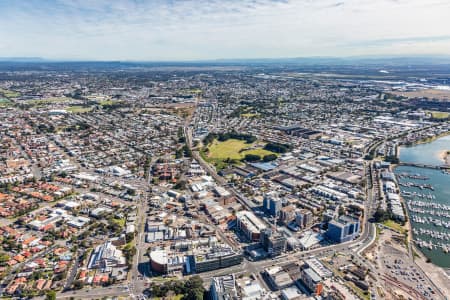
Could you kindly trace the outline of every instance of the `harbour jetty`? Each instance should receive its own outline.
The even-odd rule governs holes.
[[[401,166],[408,166],[422,168],[434,169],[443,170],[450,170],[450,166],[446,165],[434,165],[417,163],[407,162],[399,162],[398,165]]]

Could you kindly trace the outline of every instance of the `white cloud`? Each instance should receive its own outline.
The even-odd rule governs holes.
[[[450,3],[442,0],[358,0],[310,0],[284,1],[256,0],[252,1],[162,0],[147,1],[141,0],[118,1],[100,0],[7,1],[0,0],[0,39],[8,41],[8,47],[0,48],[0,56],[40,56],[52,58],[115,59],[153,60],[267,57],[330,56],[340,56],[382,54],[441,54],[450,53],[450,39],[444,38],[449,36],[450,20],[447,15],[450,8]]]

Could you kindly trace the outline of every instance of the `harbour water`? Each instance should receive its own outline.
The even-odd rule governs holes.
[[[450,135],[446,135],[448,136],[441,137],[429,143],[423,143],[408,147],[400,147],[400,156],[400,162],[419,163],[431,165],[443,165],[444,161],[440,157],[440,153],[445,150],[450,150]]]
[[[450,266],[450,175],[436,169],[430,169],[405,166],[400,166],[395,169],[397,177],[400,191],[408,210],[413,233],[413,238],[416,244],[427,257],[435,264],[439,266],[449,268]],[[443,161],[438,155],[444,150],[450,150],[450,136],[445,136],[429,143],[416,145],[411,147],[401,147],[399,161],[433,165],[443,165]]]

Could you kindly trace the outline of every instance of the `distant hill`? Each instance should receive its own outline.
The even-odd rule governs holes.
[[[439,64],[450,64],[450,56],[373,56],[355,56],[353,57],[305,57],[289,58],[245,59],[223,59],[204,61],[202,62],[207,62],[226,63],[231,64],[235,63],[242,64],[272,64],[270,63],[279,64],[289,64],[312,65],[350,65],[354,64],[371,65],[416,65]]]
[[[124,60],[120,61],[84,60],[63,60],[61,59],[55,60],[38,57],[0,57],[0,62],[51,63],[84,64],[92,64],[139,65],[158,65],[165,66],[170,65],[175,66],[198,65],[268,65],[272,64],[295,65],[379,65],[425,65],[450,64],[450,56],[351,56],[349,57],[305,57],[283,58],[276,58],[222,59],[199,60],[171,61],[142,61]]]
[[[45,60],[45,59],[38,57],[0,57],[0,61],[5,62],[44,62]]]

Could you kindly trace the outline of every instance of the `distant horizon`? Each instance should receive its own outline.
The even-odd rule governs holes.
[[[233,58],[222,58],[200,59],[158,60],[144,60],[122,59],[110,59],[106,60],[102,59],[91,59],[51,58],[34,56],[26,57],[0,57],[0,62],[34,62],[38,63],[41,62],[58,63],[83,62],[90,63],[88,62],[123,63],[187,63],[230,62],[255,62],[259,61],[264,62],[278,62],[285,61],[283,62],[308,61],[342,61],[360,61],[383,60],[432,60],[445,59],[444,63],[450,63],[450,55],[442,54],[441,55],[437,54],[405,55],[397,54],[399,55],[369,55],[347,56],[313,56],[291,57],[275,57]]]

